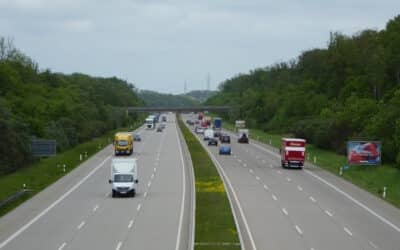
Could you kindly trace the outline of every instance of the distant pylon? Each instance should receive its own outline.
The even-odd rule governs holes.
[[[207,75],[207,90],[210,90],[210,83],[211,79],[210,74],[209,72]]]
[[[185,80],[184,87],[184,92],[186,95],[187,91],[187,83]]]

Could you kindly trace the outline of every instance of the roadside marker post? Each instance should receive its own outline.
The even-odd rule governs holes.
[[[339,170],[339,175],[342,176],[343,174],[343,167],[340,167]]]
[[[82,161],[82,154],[80,154],[80,161]]]
[[[383,189],[383,191],[382,195],[383,199],[386,199],[386,192],[387,188],[386,185]]]
[[[315,155],[313,159],[315,165],[317,161],[317,157]]]

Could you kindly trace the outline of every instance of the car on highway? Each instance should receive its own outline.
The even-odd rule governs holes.
[[[156,131],[158,132],[162,132],[163,130],[164,129],[160,126],[158,126]]]
[[[134,134],[134,141],[141,141],[141,138],[139,134]]]
[[[198,134],[203,134],[204,133],[204,129],[201,127],[196,127],[195,129],[195,133]]]
[[[113,158],[111,161],[111,178],[109,179],[109,183],[112,184],[112,197],[123,195],[130,196],[135,196],[138,184],[137,160],[134,158]]]
[[[218,146],[218,142],[217,139],[213,138],[210,138],[208,141],[208,145],[211,146],[211,145]]]
[[[230,136],[226,134],[222,134],[220,137],[220,142],[223,143],[230,143]]]
[[[206,129],[204,132],[204,138],[202,139],[207,140],[208,140],[212,138],[214,138],[214,130],[210,129]]]
[[[219,149],[219,154],[222,155],[226,154],[229,155],[231,154],[231,147],[227,145],[221,145]]]

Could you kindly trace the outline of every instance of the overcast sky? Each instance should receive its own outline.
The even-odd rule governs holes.
[[[252,69],[295,58],[303,51],[308,49],[326,47],[330,31],[337,31],[350,35],[365,28],[378,29],[384,28],[387,21],[400,13],[400,0],[274,0],[200,0],[194,1],[160,0],[0,0],[0,36],[13,38],[16,46],[39,63],[40,68],[65,73],[80,72],[96,76],[115,76],[126,79],[140,89],[147,89],[170,93],[182,93],[186,80],[188,90],[207,89],[207,72],[211,77],[211,89],[215,89],[219,83],[239,73],[245,73]]]

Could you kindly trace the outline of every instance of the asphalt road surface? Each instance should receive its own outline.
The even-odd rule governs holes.
[[[232,155],[218,155],[218,147],[206,145],[202,140],[202,136],[198,136],[210,153],[216,164],[229,182],[232,190],[228,190],[236,208],[235,216],[239,223],[244,249],[263,249],[284,250],[303,249],[307,250],[316,249],[332,250],[343,249],[349,250],[370,249],[377,249],[400,250],[400,210],[351,184],[319,168],[308,165],[302,170],[290,169],[281,169],[280,160],[277,150],[253,141],[248,144],[237,144],[237,138],[234,134],[224,131],[231,135],[231,141]],[[195,118],[188,115],[184,115],[184,120]]]
[[[89,159],[70,173],[10,213],[0,219],[0,249],[19,250],[27,249],[34,250],[101,249],[113,250],[136,249],[186,249],[191,248],[193,231],[192,219],[193,215],[192,198],[192,181],[190,177],[191,169],[186,167],[184,155],[174,115],[170,114],[164,132],[158,132],[154,130],[139,129],[143,142],[135,142],[133,157],[138,158],[139,186],[136,197],[116,198],[111,197],[111,185],[107,183],[110,176],[110,160],[113,156],[113,149],[111,145]]]

